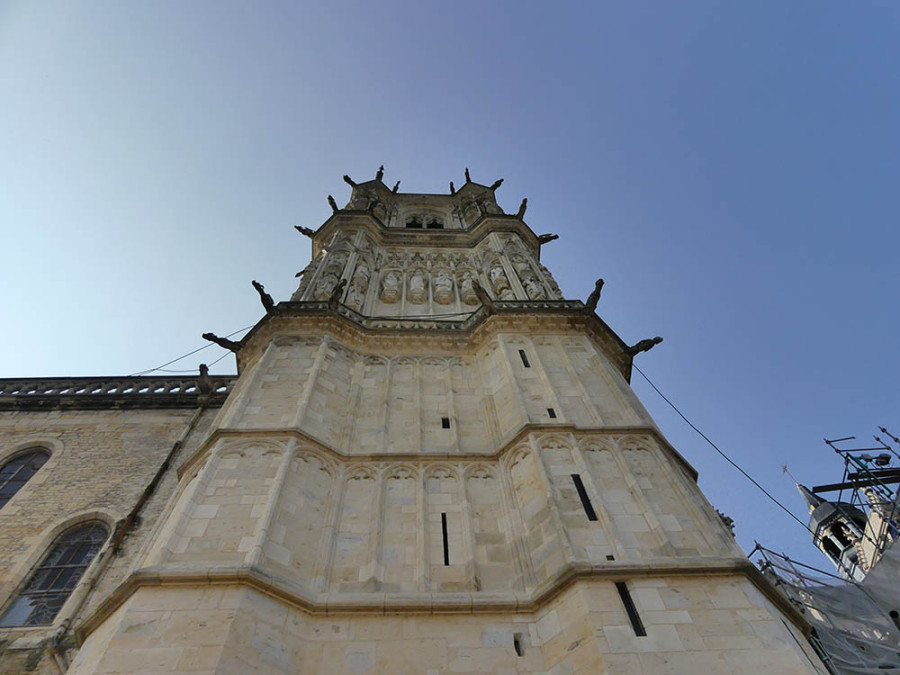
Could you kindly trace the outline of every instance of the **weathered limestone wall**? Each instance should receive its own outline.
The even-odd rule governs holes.
[[[516,603],[518,592],[532,593],[555,582],[571,565],[661,564],[690,566],[743,556],[731,536],[689,476],[673,459],[669,450],[649,434],[531,431],[493,459],[410,457],[401,461],[379,461],[369,457],[343,457],[291,435],[262,438],[221,437],[205,460],[184,477],[181,495],[171,508],[172,515],[143,566],[189,574],[211,565],[257,566],[287,591],[314,603],[355,602],[357,592],[405,593],[427,604],[434,593],[463,593]],[[579,476],[598,519],[590,521],[572,476]],[[447,565],[444,560],[443,525],[447,525]]]
[[[217,426],[245,430],[298,428],[342,454],[357,455],[385,453],[434,454],[493,454],[526,424],[562,424],[583,427],[653,425],[641,407],[626,394],[627,384],[587,336],[578,335],[541,335],[501,334],[480,348],[458,356],[412,352],[394,355],[376,355],[350,349],[331,337],[283,337],[273,342],[242,379],[221,413]]]
[[[627,581],[647,636],[637,637],[612,581],[578,582],[536,612],[447,615],[435,614],[337,614],[317,617],[253,590],[234,586],[144,588],[134,595],[84,645],[69,672],[73,675],[149,672],[164,673],[462,673],[551,673],[555,675],[661,673],[703,673],[709,675],[768,672],[783,675],[827,672],[814,665],[800,635],[785,625],[775,609],[746,580],[728,576],[703,578],[646,578]]]
[[[192,409],[139,409],[131,410],[65,410],[0,412],[0,462],[25,448],[39,446],[51,451],[50,459],[0,511],[0,608],[1,612],[59,534],[77,523],[94,519],[103,521],[112,533],[117,523],[126,517],[196,412]],[[141,512],[142,521],[132,530],[84,606],[86,611],[105,599],[127,572],[178,482],[173,465]],[[0,672],[22,672],[33,666],[37,672],[58,672],[44,659],[42,645],[56,627],[0,628]],[[216,412],[208,411],[198,420],[194,432],[187,440],[175,462],[194,453]],[[83,591],[79,587],[59,615],[57,625],[78,602]]]

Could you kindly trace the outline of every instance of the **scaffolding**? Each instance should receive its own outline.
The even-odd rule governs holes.
[[[824,441],[845,463],[841,482],[812,487],[815,496],[837,492],[836,497],[828,500],[838,512],[848,516],[853,512],[865,515],[865,530],[854,545],[859,556],[859,569],[846,567],[841,558],[834,559],[841,576],[800,563],[757,544],[750,557],[755,558],[765,576],[809,621],[812,627],[810,641],[829,670],[836,675],[876,673],[900,673],[900,545],[895,546],[900,518],[897,492],[894,488],[900,481],[900,469],[890,466],[900,457],[889,444],[874,435],[875,447],[847,447],[847,443],[857,439],[849,437]],[[879,430],[897,444],[900,440],[881,426]],[[816,545],[822,547],[824,543],[818,532],[813,532]]]
[[[870,673],[900,673],[900,618],[892,607],[900,607],[900,591],[897,587],[900,579],[900,548],[896,553],[889,549],[876,569],[860,584],[792,560],[784,554],[779,554],[758,545],[752,554],[766,577],[807,619],[813,627],[810,641],[830,671],[836,675]]]

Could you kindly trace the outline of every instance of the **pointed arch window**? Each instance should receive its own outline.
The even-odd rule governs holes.
[[[40,468],[50,458],[50,453],[42,448],[32,448],[14,456],[0,468],[0,509],[4,506],[19,490]]]
[[[94,521],[71,528],[58,537],[26,584],[0,618],[0,627],[50,625],[80,580],[83,574],[108,538],[109,530],[103,523]]]

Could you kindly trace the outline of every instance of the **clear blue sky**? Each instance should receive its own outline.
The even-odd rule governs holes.
[[[202,331],[225,334],[258,321],[262,311],[249,280],[258,278],[277,299],[287,299],[309,257],[309,244],[291,226],[317,227],[330,214],[325,195],[347,199],[342,173],[367,180],[383,162],[386,183],[402,180],[402,191],[441,192],[468,167],[477,182],[507,179],[497,196],[509,212],[529,197],[528,223],[537,231],[561,234],[542,254],[568,297],[584,298],[601,275],[607,282],[598,312],[628,342],[659,334],[666,342],[638,359],[639,366],[712,438],[805,520],[805,512],[781,464],[810,485],[839,479],[840,463],[820,441],[825,436],[870,434],[883,424],[898,433],[898,186],[900,182],[900,6],[896,2],[404,3],[88,2],[7,2],[0,3],[0,225],[3,275],[1,376],[114,375],[146,370],[204,344]],[[753,539],[822,565],[805,532],[765,499],[677,419],[636,375],[635,387],[668,437],[701,472],[701,485],[714,505],[736,518],[740,543],[749,550]],[[214,346],[176,365],[187,369],[222,355]],[[215,369],[234,372],[230,356]]]

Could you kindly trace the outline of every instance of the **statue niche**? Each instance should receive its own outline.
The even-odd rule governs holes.
[[[440,268],[434,271],[432,275],[433,298],[436,303],[442,305],[447,305],[452,303],[454,298],[453,293],[453,281],[452,277],[447,269]]]
[[[472,199],[466,199],[460,205],[462,215],[467,225],[473,224],[482,214],[481,210],[476,202]]]
[[[387,304],[395,304],[400,300],[401,292],[401,278],[399,272],[393,269],[389,269],[384,272],[381,283],[381,290],[380,297],[381,301]]]
[[[317,282],[314,293],[314,299],[317,301],[327,301],[331,296],[333,290],[340,279],[349,256],[345,250],[332,251],[326,258],[323,271]]]
[[[520,253],[514,253],[509,257],[530,300],[546,300],[546,293],[543,285],[534,271],[526,256]]]
[[[360,311],[364,305],[366,292],[368,288],[369,280],[371,275],[370,268],[366,260],[360,259],[357,265],[350,283],[345,304],[355,311]]]
[[[533,271],[529,268],[520,274],[520,280],[530,300],[546,300],[546,294],[543,286]]]
[[[465,305],[474,306],[479,304],[479,300],[474,287],[475,275],[472,271],[464,270],[458,274],[458,282],[460,290],[460,296]]]
[[[496,259],[491,265],[488,272],[488,277],[495,295],[501,300],[515,300],[515,295],[511,288],[509,280],[500,261]]]
[[[407,300],[414,304],[422,304],[426,302],[428,293],[426,275],[424,269],[418,268],[413,270],[408,276]]]

